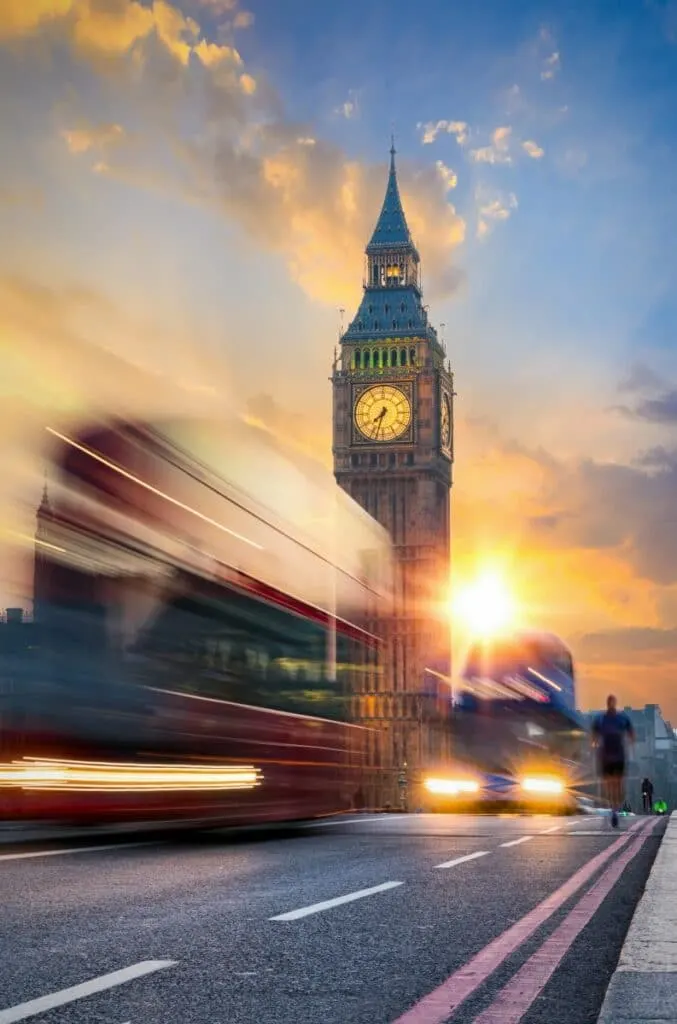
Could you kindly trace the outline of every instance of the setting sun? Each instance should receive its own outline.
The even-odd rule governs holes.
[[[470,583],[460,586],[451,603],[453,617],[473,635],[490,635],[512,627],[516,624],[518,610],[516,598],[501,575],[495,572],[486,572]]]

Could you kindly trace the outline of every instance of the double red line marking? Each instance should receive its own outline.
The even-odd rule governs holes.
[[[605,864],[627,845],[625,852],[607,869],[573,908],[553,933],[500,991],[490,1006],[476,1020],[475,1024],[518,1024],[553,974],[578,935],[593,916],[628,864],[639,852],[655,827],[658,819],[637,822],[608,848],[590,860],[556,891],[477,954],[467,963],[449,976],[443,983],[396,1020],[393,1024],[444,1024],[460,1005],[471,996],[508,957],[516,950]]]

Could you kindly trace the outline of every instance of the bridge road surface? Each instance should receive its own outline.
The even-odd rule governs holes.
[[[310,823],[290,831],[108,837],[22,842],[20,831],[0,847],[0,1024],[26,1020],[47,1024],[429,1024],[478,1021],[482,1024],[594,1024],[634,909],[645,883],[666,823],[661,819],[625,818],[619,835],[602,817],[366,816]]]

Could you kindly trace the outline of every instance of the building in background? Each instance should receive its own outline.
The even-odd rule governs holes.
[[[386,665],[377,690],[355,695],[355,719],[374,728],[369,753],[372,783],[366,801],[377,804],[406,803],[402,796],[420,778],[422,769],[446,756],[449,741],[450,687],[450,630],[448,604],[450,553],[450,496],[453,456],[453,378],[445,350],[423,304],[419,254],[409,232],[399,193],[393,146],[386,194],[381,212],[367,249],[363,299],[355,316],[343,335],[333,371],[333,449],[335,477],[341,487],[388,531],[394,543],[396,562],[394,609],[372,625],[385,637]]]

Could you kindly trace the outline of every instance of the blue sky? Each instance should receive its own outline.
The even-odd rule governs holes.
[[[672,539],[677,483],[675,239],[677,232],[677,62],[677,3],[652,0],[565,3],[447,2],[310,4],[304,0],[107,0],[0,0],[0,128],[6,141],[0,157],[0,310],[6,508],[32,491],[24,453],[44,417],[84,415],[120,404],[151,415],[159,406],[240,404],[326,461],[330,458],[330,366],[342,306],[348,321],[359,300],[364,249],[385,189],[391,125],[396,133],[400,182],[410,226],[422,254],[425,293],[434,322],[442,324],[458,387],[454,523],[455,577],[468,578],[487,557],[505,561],[535,623],[570,638],[583,666],[584,699],[594,700],[618,677],[636,702],[653,689],[677,717],[672,679],[677,668],[677,541]],[[99,369],[103,350],[119,359],[124,388]],[[21,573],[6,581],[7,600],[24,600]]]

